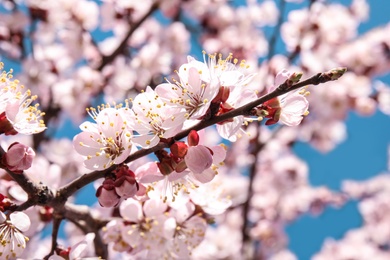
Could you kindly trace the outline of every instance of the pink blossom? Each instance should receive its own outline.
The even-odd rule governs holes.
[[[7,153],[3,155],[2,161],[3,163],[10,171],[19,172],[29,169],[31,167],[35,154],[34,150],[30,147],[29,147],[17,142],[15,142],[9,146]]]
[[[211,102],[218,93],[219,85],[217,79],[211,73],[208,67],[205,63],[200,62],[191,57],[188,57],[188,63],[182,65],[178,71],[179,81],[174,80],[174,84],[169,83],[161,84],[156,87],[156,93],[164,100],[170,103],[172,106],[182,108],[186,113],[186,118],[191,119],[199,119],[206,114],[207,111],[210,106]]]
[[[193,173],[198,174],[202,173],[205,170],[211,167],[213,161],[213,157],[211,152],[207,147],[200,145],[196,146],[189,146],[188,149],[187,153],[185,157],[186,164],[187,166]]]

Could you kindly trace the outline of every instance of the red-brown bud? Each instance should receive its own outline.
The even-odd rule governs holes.
[[[199,142],[199,136],[197,132],[198,131],[192,130],[191,130],[188,136],[188,142],[189,146],[197,146]]]

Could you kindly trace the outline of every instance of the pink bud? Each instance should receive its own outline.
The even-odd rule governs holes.
[[[135,178],[135,174],[129,169],[127,165],[121,165],[123,166],[119,166],[115,172],[116,178],[117,178],[114,183],[116,192],[119,196],[124,198],[126,199],[132,197],[136,194],[139,189],[139,186]]]
[[[120,200],[120,198],[116,192],[115,189],[114,181],[110,179],[106,179],[103,183],[97,190],[96,195],[98,199],[99,203],[102,207],[113,207],[117,206]]]
[[[23,172],[22,171],[30,168],[32,164],[33,158],[35,157],[35,153],[33,149],[32,148],[17,142],[15,142],[9,146],[7,153],[3,155],[2,162],[10,171],[17,173]]]
[[[188,138],[188,142],[189,146],[194,146],[198,145],[199,141],[199,136],[197,132],[198,131],[192,130],[191,130],[189,134],[187,140]]]

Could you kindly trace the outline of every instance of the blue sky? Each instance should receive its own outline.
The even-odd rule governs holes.
[[[348,179],[359,180],[364,180],[387,170],[388,158],[387,150],[390,143],[390,117],[378,112],[373,117],[362,117],[351,111],[347,119],[348,139],[330,153],[323,154],[313,149],[307,144],[299,144],[294,148],[298,155],[308,163],[310,171],[310,183],[314,186],[325,185],[335,190],[339,190],[342,180]],[[289,246],[290,250],[295,253],[300,260],[310,259],[311,256],[320,250],[325,238],[329,236],[339,240],[347,230],[361,225],[362,219],[358,211],[356,201],[351,201],[340,209],[328,208],[323,214],[318,217],[306,215],[290,225],[287,229],[290,241]],[[390,9],[390,1],[368,1],[371,7],[369,20],[359,26],[359,33],[363,33],[377,26],[384,25],[390,21],[388,13]],[[377,78],[390,85],[390,73]],[[347,3],[352,1],[331,1]]]

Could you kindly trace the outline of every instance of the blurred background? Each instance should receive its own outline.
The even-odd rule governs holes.
[[[346,120],[347,132],[347,138],[332,150],[328,152],[320,152],[306,143],[301,142],[294,144],[294,152],[308,164],[310,173],[309,177],[310,183],[314,186],[320,186],[324,185],[334,190],[340,190],[344,180],[365,180],[371,177],[389,170],[390,121],[389,116],[377,111],[373,116],[365,117],[353,112],[349,113]],[[290,224],[287,228],[289,239],[289,249],[300,259],[308,259],[321,249],[324,241],[329,238],[341,239],[347,230],[361,226],[363,221],[358,209],[358,204],[355,200],[350,202],[338,209],[327,207],[321,215],[315,216],[307,214]],[[359,25],[358,34],[363,34],[376,27],[385,25],[389,23],[390,1],[369,1],[370,8],[368,20]],[[56,138],[71,138],[79,132],[78,125],[74,124],[69,118],[62,118],[62,127],[55,134]],[[90,195],[96,191],[91,184],[87,189],[82,190],[76,199],[77,203],[92,204],[96,202],[96,197]],[[190,54],[201,60],[203,47],[196,38],[196,34],[192,34]],[[284,20],[287,20],[287,16],[290,11],[306,7],[309,1],[302,1],[302,3],[285,3],[283,14]],[[13,68],[16,76],[22,70],[21,64],[0,54],[1,60],[6,64],[5,69]],[[91,33],[97,43],[113,33],[105,32],[97,29]],[[286,49],[281,37],[277,34],[275,53],[286,54]],[[390,86],[390,74],[377,76],[374,80],[379,80]],[[155,16],[162,24],[170,22],[158,11]],[[232,1],[228,3],[235,7],[245,5],[245,1]],[[264,28],[264,33],[269,39],[273,32],[272,27]],[[341,3],[345,5],[350,5],[352,1],[326,1]],[[101,98],[97,98],[94,103],[100,103]],[[275,1],[279,8],[282,1]]]

